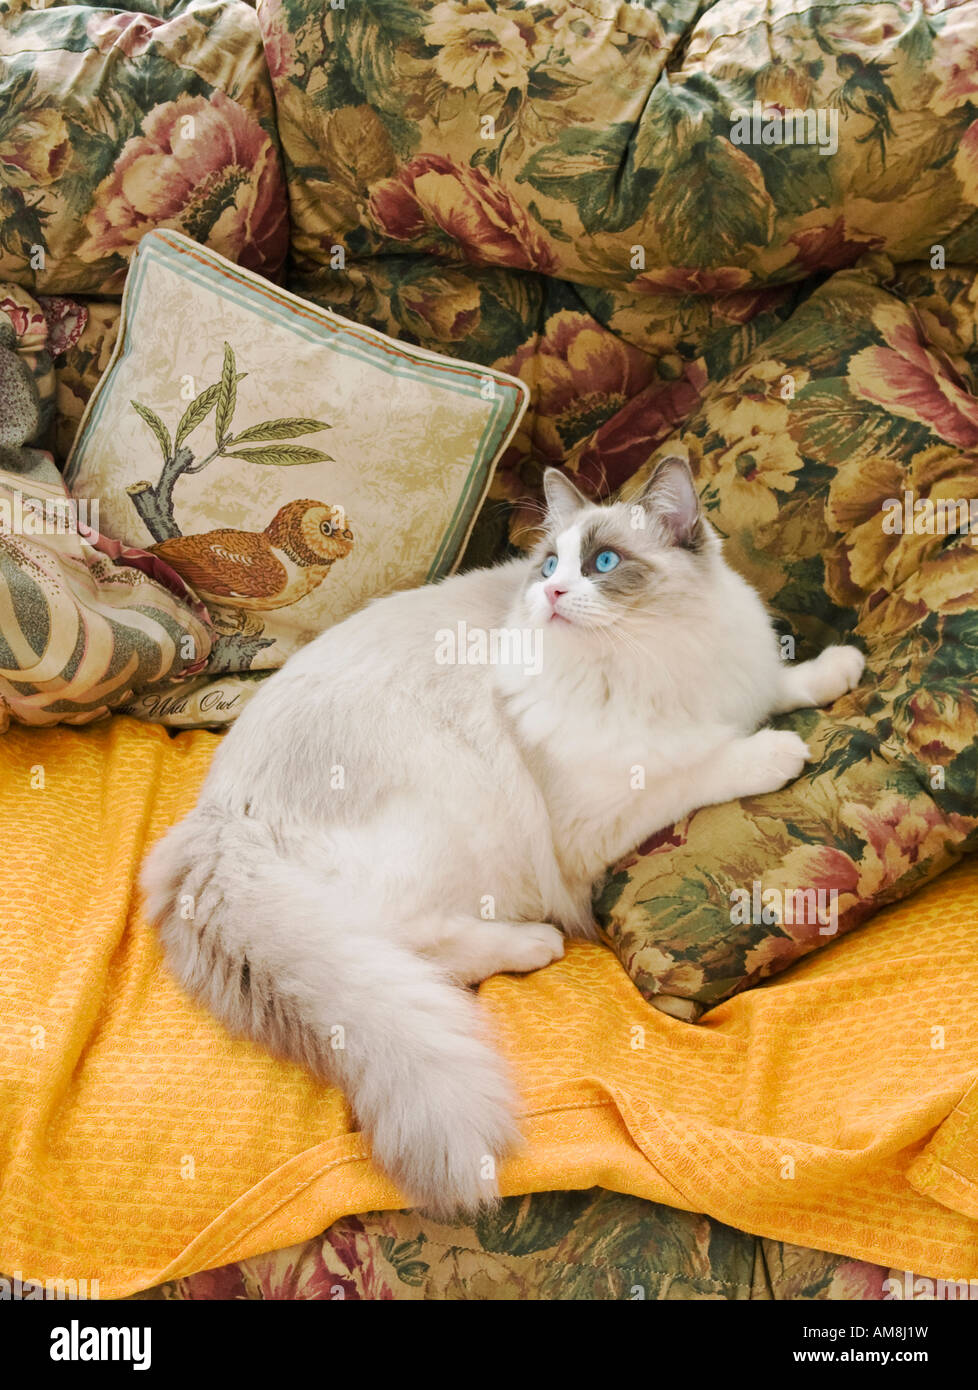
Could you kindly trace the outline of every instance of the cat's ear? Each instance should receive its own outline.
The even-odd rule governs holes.
[[[583,508],[593,504],[577,488],[566,474],[557,468],[549,467],[544,474],[544,490],[548,515],[561,530],[569,525],[574,515]]]
[[[702,540],[703,530],[698,496],[692,474],[686,461],[678,457],[669,457],[661,461],[650,477],[636,500],[644,507],[650,516],[661,525],[673,545],[695,550]]]

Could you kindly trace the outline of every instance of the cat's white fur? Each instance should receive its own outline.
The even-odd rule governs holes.
[[[445,1216],[494,1198],[496,1163],[518,1140],[511,1084],[468,985],[499,971],[535,971],[562,956],[565,936],[592,937],[591,888],[605,868],[656,831],[700,806],[777,790],[801,772],[809,751],[795,733],[759,728],[773,713],[834,700],[858,681],[864,660],[854,647],[834,647],[799,667],[784,664],[765,606],[722,559],[719,541],[701,516],[686,466],[670,459],[634,504],[596,508],[553,470],[545,480],[558,569],[545,580],[538,555],[381,599],[317,638],[267,681],[220,745],[195,810],[154,848],[141,879],[170,964],[186,988],[240,1034],[254,1037],[344,1087],[378,1164],[394,1178],[407,1199]],[[437,635],[464,620],[470,630],[529,629],[542,637],[542,666],[437,664]],[[581,546],[595,522],[637,557],[613,580],[590,572]]]

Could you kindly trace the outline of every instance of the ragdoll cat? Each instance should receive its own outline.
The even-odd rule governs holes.
[[[633,502],[594,506],[557,470],[548,470],[546,535],[534,555],[380,599],[311,642],[265,683],[221,742],[195,809],[154,848],[141,875],[149,910],[178,979],[235,1033],[252,1037],[344,1088],[377,1161],[410,1200],[444,1216],[495,1197],[494,1164],[518,1139],[508,1072],[488,1042],[476,999],[464,988],[498,972],[535,971],[562,956],[564,937],[592,937],[591,884],[616,858],[695,808],[777,790],[800,774],[809,752],[796,734],[759,727],[774,713],[832,702],[858,682],[864,660],[856,648],[837,646],[798,666],[785,665],[762,600],[723,560],[719,540],[703,517],[686,464],[668,458]],[[507,633],[507,662],[445,661],[446,641],[463,622],[467,635]]]

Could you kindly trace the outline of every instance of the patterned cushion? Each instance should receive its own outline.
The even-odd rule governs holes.
[[[716,388],[675,444],[694,466],[707,515],[724,537],[726,557],[761,591],[779,621],[786,659],[807,660],[827,643],[854,640],[868,653],[867,671],[859,688],[825,711],[801,711],[781,721],[805,736],[814,754],[808,772],[780,793],[701,810],[655,837],[610,873],[598,909],[617,952],[642,989],[682,1017],[745,987],[863,921],[879,905],[900,899],[978,843],[978,468],[978,319],[975,310],[978,275],[907,270],[898,281],[888,260],[880,259],[829,279],[740,369]],[[901,295],[928,290],[926,318]]]
[[[99,496],[104,526],[125,543],[146,547],[177,570],[207,604],[219,633],[208,668],[214,674],[279,666],[292,650],[380,593],[441,577],[454,569],[486,491],[495,461],[515,431],[525,406],[526,388],[516,378],[404,346],[277,289],[175,233],[156,232],[145,238],[127,282],[121,325],[112,361],[91,399],[66,471],[72,491]],[[208,701],[217,723],[239,711],[238,700],[224,714]]]
[[[853,263],[867,249],[886,249],[901,260],[920,258],[939,240],[949,261],[978,255],[978,124],[974,112],[976,20],[970,3],[946,11],[891,1],[833,7],[799,0],[720,0],[709,6],[685,0],[633,5],[614,1],[426,0],[324,8],[318,0],[265,0],[260,12],[293,200],[294,245],[301,268],[330,264],[336,244],[358,258],[421,251],[447,263],[505,266],[591,285],[651,292],[682,289],[716,293],[800,278]],[[812,129],[764,124],[784,111],[822,113]]]
[[[111,542],[98,533],[98,517],[89,503],[73,505],[50,455],[26,444],[39,434],[53,383],[50,348],[67,341],[63,329],[71,314],[68,304],[49,306],[51,323],[39,304],[18,287],[0,286],[0,733],[14,720],[31,724],[84,723],[101,716],[141,692],[200,669],[212,645],[206,615],[176,574],[154,556]]]
[[[287,199],[277,140],[273,100],[254,9],[242,2],[157,6],[158,14],[73,4],[42,7],[29,0],[11,0],[0,24],[0,276],[37,292],[120,293],[130,256],[143,233],[157,226],[179,228],[244,265],[273,277],[281,270],[288,243]]]

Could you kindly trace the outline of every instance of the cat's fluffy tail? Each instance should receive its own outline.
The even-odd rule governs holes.
[[[400,946],[375,925],[349,920],[331,882],[304,863],[284,857],[269,826],[200,807],[167,834],[145,861],[141,877],[149,918],[157,923],[168,962],[187,991],[211,1009],[233,1033],[257,1039],[278,1055],[295,1060],[343,1088],[372,1147],[373,1158],[411,1201],[440,1217],[471,1211],[496,1198],[495,1163],[518,1137],[513,1117],[513,1098],[503,1063],[486,1040],[484,1023],[475,999],[441,975],[436,966]]]

